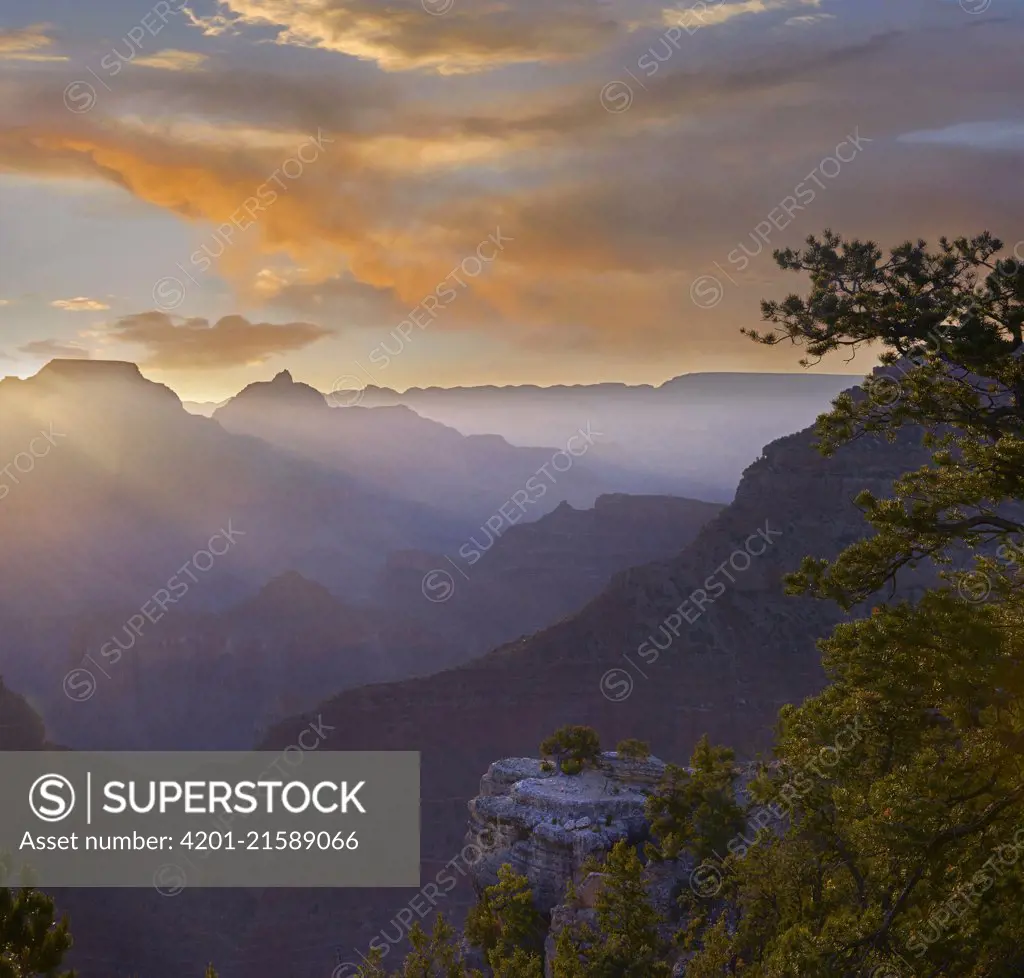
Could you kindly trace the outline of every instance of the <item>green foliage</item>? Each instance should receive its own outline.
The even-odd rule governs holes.
[[[397,972],[388,972],[382,965],[383,952],[373,947],[365,957],[365,962],[355,972],[356,978],[484,978],[480,971],[466,967],[456,930],[448,923],[443,914],[438,914],[435,918],[432,932],[428,935],[419,923],[415,922],[409,932],[410,950]],[[534,976],[509,974],[506,978],[534,978]]]
[[[599,736],[592,727],[580,725],[569,725],[561,728],[541,743],[540,752],[542,756],[554,758],[559,770],[564,773],[579,773],[586,764],[596,765],[600,758],[601,752]]]
[[[974,575],[948,575],[958,585],[928,591],[914,604],[879,605],[867,619],[845,622],[821,646],[831,684],[823,693],[781,713],[776,765],[766,771],[752,789],[764,804],[789,803],[794,811],[781,838],[772,835],[728,866],[731,928],[710,912],[694,921],[684,939],[696,951],[687,978],[734,975],[750,978],[923,975],[933,978],[1014,978],[1024,971],[1024,885],[1018,867],[1024,853],[1024,591],[1002,547],[1001,562],[981,557]],[[873,243],[843,242],[829,232],[802,252],[778,252],[779,265],[811,273],[812,293],[763,306],[765,318],[782,328],[759,339],[805,344],[812,357],[869,343],[884,346],[884,363],[901,363],[898,390],[872,380],[863,399],[843,397],[817,423],[825,454],[866,433],[895,438],[905,424],[928,428],[934,463],[897,481],[893,500],[857,497],[875,533],[829,562],[808,558],[787,585],[853,607],[923,559],[947,564],[954,545],[993,546],[1024,529],[1000,504],[1024,498],[1024,268],[993,258],[1002,245],[989,236],[941,242],[933,254],[920,242],[896,248],[885,262]]]
[[[595,901],[597,928],[584,924],[563,928],[556,941],[556,951],[551,963],[553,978],[667,978],[672,972],[667,961],[668,948],[657,930],[663,921],[651,905],[643,880],[643,867],[635,850],[623,841],[616,844],[603,867],[605,878]]]
[[[860,739],[836,758],[828,778],[814,780],[784,838],[757,847],[732,868],[742,921],[730,945],[731,955],[750,963],[723,973],[756,976],[784,974],[783,961],[797,974],[857,976],[885,967],[912,974],[1009,978],[1024,968],[1024,886],[1017,864],[1024,854],[1024,596],[1013,590],[1004,601],[981,606],[964,602],[951,590],[928,592],[918,604],[885,608],[869,619],[843,624],[823,646],[832,686],[800,707],[785,710],[777,753],[786,763],[775,783],[826,758],[837,731],[856,720]]]
[[[381,963],[383,956],[383,952],[377,948],[371,948],[365,956],[364,964],[358,967],[356,972],[354,978],[387,978],[388,973]]]
[[[879,499],[866,490],[857,500],[876,533],[846,549],[835,562],[808,558],[788,583],[793,592],[808,590],[850,608],[893,580],[899,569],[925,559],[946,560],[952,544],[977,545],[1024,532],[1024,523],[999,511],[1000,503],[1024,496],[1024,262],[996,258],[1004,245],[987,233],[972,239],[941,240],[933,253],[921,241],[894,248],[887,259],[872,242],[847,242],[827,231],[822,239],[808,238],[806,250],[775,252],[780,267],[810,273],[812,288],[808,296],[762,303],[763,316],[777,327],[753,338],[771,344],[787,341],[804,346],[814,358],[839,348],[852,352],[866,344],[882,348],[882,362],[900,365],[899,379],[867,381],[867,398],[838,397],[831,412],[818,419],[824,453],[865,434],[881,434],[892,440],[905,425],[920,425],[930,433],[925,443],[934,449],[933,463],[897,481],[893,499]]]
[[[207,966],[205,973],[204,978],[218,978],[217,972],[215,970],[211,962]]]
[[[520,948],[514,948],[508,956],[490,959],[493,972],[493,978],[544,978],[543,958],[540,954],[528,952]]]
[[[646,809],[655,843],[649,850],[658,858],[674,859],[686,848],[701,862],[716,852],[724,853],[730,840],[742,831],[745,823],[743,811],[736,800],[734,753],[730,748],[712,746],[704,735],[695,747],[690,763],[690,770],[669,764],[656,792],[647,798]]]
[[[416,921],[408,934],[412,948],[395,978],[484,978],[478,970],[466,968],[458,942],[458,934],[441,913],[435,917],[432,932],[428,935]]]
[[[60,966],[66,953],[72,945],[67,919],[56,920],[54,902],[45,893],[28,887],[12,888],[0,887],[0,978],[28,978],[36,975],[51,978],[73,978],[74,971],[62,971]]]
[[[515,872],[509,864],[499,867],[497,884],[486,888],[475,906],[471,910],[466,921],[465,934],[470,944],[483,950],[496,976],[501,975],[505,978],[531,978],[535,971],[538,978],[543,972],[543,944],[546,930],[544,917],[536,910],[528,878]]]
[[[646,742],[633,738],[629,738],[620,742],[616,748],[616,752],[619,756],[629,760],[644,761],[648,759],[651,753],[649,746]]]
[[[589,978],[589,972],[579,929],[572,929],[566,926],[558,934],[555,941],[555,952],[551,964],[552,978]],[[591,930],[584,935],[592,940],[597,940],[596,936]]]

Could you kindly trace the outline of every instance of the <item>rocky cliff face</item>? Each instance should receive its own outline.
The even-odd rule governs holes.
[[[916,433],[908,432],[895,443],[864,438],[827,459],[817,454],[811,430],[772,443],[745,473],[735,499],[678,556],[618,574],[604,592],[577,613],[530,637],[507,645],[463,667],[420,679],[350,690],[317,708],[334,731],[321,749],[408,749],[421,751],[423,880],[428,880],[464,847],[466,800],[477,794],[479,774],[496,758],[530,756],[543,738],[565,723],[595,726],[606,745],[633,736],[658,745],[666,760],[684,761],[703,732],[747,755],[770,745],[778,707],[817,691],[823,681],[816,644],[842,616],[833,605],[783,595],[782,577],[807,554],[833,556],[868,530],[852,499],[864,487],[888,496],[893,479],[927,459]],[[201,894],[180,894],[175,929],[162,935],[149,925],[147,944],[161,943],[167,968],[148,966],[153,957],[122,961],[122,971],[143,965],[154,978],[201,969],[213,958],[224,977],[285,974],[298,978],[325,978],[335,963],[335,949],[362,949],[416,893],[410,891],[337,891],[309,894],[281,891],[217,896],[224,924],[212,938],[209,909]],[[279,750],[292,743],[309,716],[286,721],[270,732],[262,748]],[[77,939],[82,952],[109,953],[107,935],[98,929]],[[440,908],[456,917],[471,895],[469,886],[452,891]],[[227,939],[238,949],[230,954],[214,954]]]
[[[547,913],[563,898],[568,880],[578,881],[586,858],[607,852],[620,840],[638,844],[648,836],[648,823],[643,812],[646,798],[666,768],[661,760],[630,761],[610,753],[604,755],[601,769],[587,769],[577,776],[567,776],[533,758],[511,758],[492,763],[480,782],[480,794],[469,802],[470,815],[467,842],[480,837],[492,840],[484,854],[470,869],[478,891],[497,882],[498,868],[507,863],[530,881],[538,909]]]
[[[682,375],[659,386],[610,384],[539,387],[528,386],[408,389],[403,393],[371,386],[358,399],[364,406],[408,405],[421,415],[452,426],[466,433],[496,432],[517,445],[547,444],[552,430],[573,429],[581,416],[593,420],[595,429],[606,433],[586,459],[595,470],[613,477],[614,467],[647,470],[653,478],[648,487],[626,489],[631,492],[668,493],[722,501],[730,500],[741,472],[766,442],[810,424],[855,377],[804,372],[791,374],[703,373]]]
[[[469,819],[465,843],[486,840],[470,870],[477,893],[496,883],[498,870],[505,863],[529,881],[537,910],[548,916],[549,930],[546,940],[547,968],[554,957],[558,935],[563,928],[582,924],[597,925],[596,902],[607,877],[586,864],[594,857],[603,858],[621,840],[638,847],[650,838],[650,824],[645,814],[645,803],[665,772],[665,763],[654,756],[639,762],[608,751],[601,756],[597,766],[574,776],[563,775],[535,758],[508,758],[492,763],[480,781],[479,794],[468,802]],[[684,922],[678,898],[686,886],[695,886],[696,859],[684,852],[675,860],[647,863],[644,874],[648,898],[664,920],[662,937],[668,944]],[[737,767],[737,799],[742,803],[749,802],[746,789],[753,772],[751,765]],[[744,835],[753,839],[758,827],[750,823]],[[677,963],[681,969],[685,956],[680,954]]]
[[[336,470],[370,488],[400,500],[420,504],[451,517],[468,529],[490,518],[552,458],[572,436],[576,456],[529,508],[531,519],[553,508],[563,498],[586,507],[615,483],[601,481],[589,470],[584,457],[590,446],[580,440],[577,429],[587,423],[586,415],[539,443],[553,447],[520,447],[496,435],[462,435],[456,429],[423,417],[407,406],[335,407],[311,386],[294,382],[286,370],[269,382],[252,383],[213,414],[214,420],[228,432],[255,437],[305,459]]]
[[[189,607],[224,608],[290,567],[304,571],[350,599],[364,592],[371,575],[391,550],[440,547],[464,538],[464,526],[420,506],[390,497],[380,489],[316,463],[301,460],[258,439],[229,434],[214,421],[189,415],[170,389],[144,379],[134,364],[102,361],[53,361],[31,379],[0,379],[0,466],[8,467],[0,483],[0,620],[47,619],[124,602],[137,608],[229,521],[245,536],[239,547],[202,577],[189,596]],[[7,652],[0,631],[0,663]],[[9,653],[12,659],[25,656],[21,649]]]
[[[470,536],[466,544],[450,555],[408,552],[391,555],[373,595],[378,606],[440,636],[463,653],[459,661],[466,661],[500,645],[550,625],[582,607],[604,589],[617,571],[675,555],[696,537],[700,529],[723,509],[721,505],[676,496],[600,495],[592,509],[575,509],[566,502],[534,522],[517,524],[494,534],[485,527]],[[440,591],[425,591],[425,585],[432,581]]]
[[[721,509],[719,505],[672,497],[601,496],[592,510],[575,510],[565,503],[536,522],[509,527],[464,578],[454,575],[448,601],[432,602],[424,595],[425,574],[447,565],[442,555],[406,551],[396,558],[372,605],[355,605],[293,570],[277,576],[252,597],[218,614],[176,609],[130,643],[123,634],[124,624],[139,606],[101,608],[77,619],[70,650],[75,662],[95,672],[97,696],[72,704],[60,686],[71,659],[61,658],[58,674],[41,683],[41,658],[69,645],[68,633],[7,642],[29,654],[37,686],[50,691],[48,722],[61,739],[83,749],[245,749],[272,724],[316,705],[330,691],[432,674],[467,662],[499,644],[548,625],[581,608],[604,588],[615,573],[636,563],[675,554]],[[112,636],[121,636],[109,676],[102,675],[83,656],[109,646]]]

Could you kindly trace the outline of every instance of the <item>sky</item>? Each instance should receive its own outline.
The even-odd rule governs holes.
[[[807,290],[799,276],[777,270],[771,253],[829,229],[890,247],[911,239],[993,232],[1024,257],[1024,0],[345,0],[5,0],[0,15],[0,374],[30,375],[55,356],[130,360],[189,400],[220,400],[285,368],[318,388],[622,382],[653,383],[696,371],[797,370],[798,350],[757,346],[738,332],[760,322],[759,300]],[[864,373],[863,358],[825,360],[818,371]]]

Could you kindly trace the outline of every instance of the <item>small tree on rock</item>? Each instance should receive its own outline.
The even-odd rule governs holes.
[[[622,741],[617,745],[616,752],[618,756],[628,760],[641,761],[646,761],[650,756],[650,750],[649,745],[645,742],[634,738],[630,738]]]
[[[551,736],[544,740],[540,746],[541,756],[553,758],[560,772],[570,774],[579,773],[588,763],[596,766],[601,754],[599,736],[592,727],[581,725],[568,725],[560,728]]]

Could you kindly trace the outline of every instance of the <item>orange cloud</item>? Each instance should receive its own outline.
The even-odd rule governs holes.
[[[54,42],[47,32],[52,25],[41,23],[18,29],[8,29],[0,28],[0,60],[34,61],[39,62],[69,60],[66,56],[41,53],[41,49],[48,48]]]
[[[274,356],[300,349],[332,333],[330,329],[306,322],[293,322],[281,324],[253,323],[238,315],[225,316],[212,324],[204,318],[178,319],[162,312],[153,311],[122,317],[111,328],[111,335],[120,341],[143,346],[149,355],[141,365],[157,369],[182,370],[244,366],[262,363]]]
[[[90,311],[100,311],[110,309],[109,305],[99,300],[86,297],[77,297],[70,299],[61,299],[51,301],[50,305],[55,308],[67,311],[75,312]]]
[[[150,55],[135,58],[131,63],[132,65],[172,71],[193,71],[200,70],[208,60],[208,56],[200,53],[174,49],[166,49]]]
[[[328,50],[377,63],[385,71],[429,70],[448,75],[478,72],[508,65],[560,61],[578,58],[605,47],[626,30],[600,5],[587,0],[519,0],[514,4],[490,0],[399,0],[385,5],[376,0],[222,0],[218,13],[206,18],[193,15],[192,22],[212,36],[248,26],[277,28],[277,43]]]
[[[772,247],[794,244],[827,224],[884,240],[978,230],[992,213],[1015,219],[993,189],[1011,186],[1019,159],[984,160],[985,181],[977,159],[896,144],[895,135],[913,128],[940,129],[980,104],[995,105],[1000,92],[1019,90],[1020,62],[1003,28],[863,35],[833,50],[806,47],[812,31],[786,30],[749,56],[694,65],[685,57],[662,63],[624,113],[611,112],[600,100],[601,85],[639,59],[658,37],[635,32],[621,62],[559,64],[546,83],[507,74],[507,85],[476,77],[410,78],[337,58],[338,76],[258,75],[220,65],[203,72],[138,72],[124,89],[101,94],[100,106],[82,117],[60,111],[60,89],[29,91],[22,124],[0,128],[0,169],[103,180],[193,223],[207,240],[240,217],[251,228],[219,252],[216,267],[248,302],[271,302],[287,317],[345,315],[367,325],[393,327],[438,290],[497,228],[512,241],[467,282],[428,328],[494,334],[514,346],[651,356],[701,343],[747,348],[734,327],[757,317],[757,299],[775,287]],[[775,230],[753,268],[715,312],[694,306],[689,286],[728,255],[858,123],[872,143],[784,232]],[[194,355],[213,364],[243,361],[202,345],[204,325],[152,353],[183,366]],[[958,45],[987,68],[964,85],[934,55],[944,45]],[[781,4],[749,4],[714,39],[754,31],[761,7],[784,20]],[[321,125],[331,140],[312,162],[290,165],[294,180],[280,168]],[[486,1],[466,9],[469,18],[497,16],[498,7]],[[457,24],[450,14],[417,16],[432,25]],[[320,15],[342,7],[326,2],[302,5]],[[928,183],[913,175],[917,163],[928,166]],[[294,13],[294,4],[282,2],[273,11]]]

